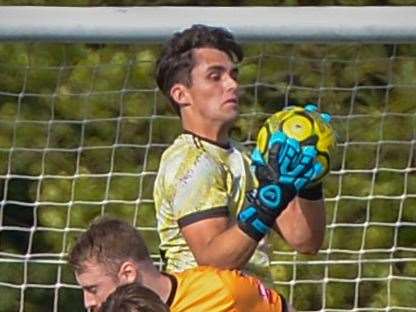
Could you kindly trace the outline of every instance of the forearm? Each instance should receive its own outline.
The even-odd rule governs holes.
[[[296,250],[302,253],[313,254],[318,252],[322,244],[325,233],[325,209],[323,200],[309,200],[298,197],[296,197],[276,220],[276,225],[283,238]]]
[[[198,265],[208,265],[228,269],[238,269],[245,266],[253,254],[257,246],[257,242],[246,234],[235,224],[206,242],[205,245],[200,247],[197,253],[194,253]]]

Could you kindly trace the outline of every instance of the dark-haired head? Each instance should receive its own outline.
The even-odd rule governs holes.
[[[100,308],[99,312],[169,312],[169,308],[160,298],[155,292],[137,283],[132,283],[120,286],[110,295]]]
[[[195,61],[193,55],[193,50],[200,48],[212,48],[217,49],[227,54],[233,62],[237,63],[242,61],[243,57],[243,52],[241,46],[236,42],[234,37],[230,32],[223,28],[219,27],[214,27],[203,25],[193,25],[193,26],[181,32],[175,33],[171,39],[167,43],[156,65],[156,81],[159,88],[162,92],[169,100],[177,114],[180,115],[179,106],[173,99],[170,94],[170,90],[175,83],[180,83],[190,87],[192,83],[191,72],[195,65]]]

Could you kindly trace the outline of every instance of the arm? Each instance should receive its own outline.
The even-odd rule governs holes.
[[[287,208],[275,221],[274,228],[293,248],[300,252],[305,253],[314,254],[318,252],[322,244],[325,233],[325,210],[322,191],[322,183],[316,183],[299,190],[298,195],[288,204]],[[318,113],[317,109],[317,105],[311,104],[305,106],[305,112],[308,112],[318,125],[318,132],[326,138],[317,145],[325,151],[328,159],[322,163],[321,172],[310,180],[320,181],[329,171],[330,165],[330,151],[335,145],[335,135],[330,123],[332,116],[327,113]]]
[[[254,252],[257,245],[257,242],[246,234],[226,216],[206,219],[184,226],[181,231],[194,255],[196,260],[199,265],[209,265],[221,268],[231,269],[243,267],[247,263]]]
[[[257,245],[256,241],[246,234],[237,226],[229,215],[230,195],[233,191],[229,189],[227,174],[221,165],[212,158],[205,154],[201,154],[195,161],[184,163],[184,165],[189,165],[189,170],[182,171],[181,175],[175,175],[174,179],[169,180],[171,189],[175,189],[173,198],[169,199],[174,216],[182,235],[186,242],[196,261],[200,265],[210,265],[223,268],[241,268],[247,263],[254,252]],[[245,191],[239,190],[242,197]]]
[[[314,254],[318,252],[323,242],[325,231],[325,209],[323,200],[310,200],[299,197],[295,197],[288,206],[277,219],[274,228],[287,242],[291,246],[296,250],[302,253],[310,254]]]
[[[313,253],[318,251],[322,243],[325,226],[325,216],[322,198],[322,185],[319,184],[304,188],[307,183],[322,171],[322,165],[315,162],[317,152],[315,148],[311,146],[301,147],[298,141],[289,138],[282,132],[279,131],[272,134],[269,144],[269,150],[268,163],[266,163],[261,153],[256,148],[252,154],[253,164],[255,168],[255,172],[260,184],[259,189],[264,189],[263,185],[267,186],[270,181],[276,186],[280,188],[280,193],[282,197],[279,211],[276,211],[275,217],[268,225],[276,230],[292,247],[301,252],[308,253]],[[266,206],[259,204],[258,207]]]
[[[321,183],[305,188],[304,186],[317,175],[321,172],[323,167],[320,163],[315,163],[316,151],[314,147],[309,146],[301,148],[298,142],[291,139],[285,139],[286,136],[282,133],[276,132],[271,137],[269,145],[269,168],[272,168],[277,174],[277,183],[280,183],[283,187],[284,192],[291,192],[293,193],[282,212],[273,222],[273,228],[296,250],[303,253],[316,253],[319,249],[323,240],[325,229],[325,213],[324,204],[322,198],[322,185]],[[254,149],[252,158],[255,168],[257,177],[261,183],[271,179],[272,174],[266,174],[270,171],[267,166],[261,165],[264,161],[258,149]],[[279,146],[283,147],[282,153],[274,152],[275,140]],[[309,155],[305,160],[298,163],[297,158],[297,153],[301,153],[305,157]],[[313,164],[312,168],[307,170],[303,173],[296,168],[308,168]],[[291,152],[285,152],[289,146],[294,150]],[[299,195],[295,197],[295,192]]]
[[[280,213],[294,197],[296,192],[292,184],[286,185],[278,181],[268,182],[249,192],[247,197],[248,201],[247,206],[243,208],[237,217],[237,222],[235,223],[230,220],[227,215],[223,216],[214,215],[216,213],[228,210],[219,208],[215,209],[210,209],[182,217],[178,222],[181,228],[181,232],[190,248],[196,260],[199,265],[210,265],[223,268],[240,268],[248,262],[254,251],[258,242],[263,238],[274,224],[277,217]]]
[[[238,217],[238,225],[232,224],[227,217],[206,219],[183,227],[182,232],[199,265],[211,265],[223,268],[239,268],[248,262],[258,242],[276,222],[276,218],[285,208],[295,195],[294,189],[280,182],[271,184],[266,184],[258,188],[257,191],[248,197],[248,204],[240,213]]]
[[[200,159],[191,172],[187,174],[186,179],[179,179],[180,183],[177,187],[178,192],[173,202],[182,234],[199,265],[211,265],[223,268],[239,268],[247,263],[254,251],[258,241],[264,236],[275,223],[276,218],[296,194],[296,189],[308,181],[304,176],[309,172],[313,173],[313,161],[316,155],[316,150],[312,147],[302,150],[298,142],[292,139],[288,139],[283,133],[277,133],[273,137],[273,148],[269,149],[274,169],[279,165],[283,171],[274,173],[270,171],[269,166],[259,159],[258,174],[263,176],[262,182],[258,188],[249,193],[248,204],[237,216],[238,224],[232,223],[227,214],[228,191],[222,171],[209,157]],[[223,210],[222,216],[217,214]],[[277,154],[281,156],[277,161]],[[281,147],[285,148],[279,153]]]

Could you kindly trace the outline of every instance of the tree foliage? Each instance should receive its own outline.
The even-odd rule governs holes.
[[[246,58],[240,66],[241,92],[241,116],[233,130],[233,136],[249,146],[253,143],[258,129],[267,116],[287,104],[319,103],[321,110],[332,112],[338,137],[338,147],[333,169],[325,184],[328,229],[322,252],[315,256],[294,255],[282,240],[273,238],[274,261],[280,264],[271,267],[276,288],[294,301],[297,310],[341,309],[366,308],[370,310],[388,306],[415,307],[416,267],[415,260],[416,184],[415,166],[416,107],[413,100],[416,95],[416,45],[286,45],[269,43],[245,45]],[[3,258],[40,254],[54,260],[62,259],[76,236],[97,215],[107,213],[126,219],[141,229],[153,255],[159,254],[152,196],[153,184],[161,154],[180,131],[179,120],[156,88],[152,73],[160,46],[75,44],[71,45],[2,43],[0,49],[0,165],[2,197],[1,211],[0,252]],[[81,291],[64,286],[75,283],[70,268],[60,264],[30,261],[26,262],[0,262],[0,311],[18,311],[23,302],[25,311],[53,311],[54,304],[62,311],[80,310],[82,306]],[[149,1],[61,1],[59,5],[149,5]],[[150,5],[206,5],[211,1],[156,1]],[[52,1],[0,1],[1,5],[58,5]],[[302,1],[255,1],[256,5],[303,5]],[[350,1],[314,1],[316,5],[357,5]],[[240,1],[219,1],[217,5],[254,5],[252,0]],[[29,285],[51,285],[64,284],[61,288],[33,287]],[[398,5],[407,1],[384,1],[383,4]],[[372,5],[375,1],[360,1],[364,5]],[[27,288],[9,287],[24,284]],[[284,261],[298,261],[289,265]]]

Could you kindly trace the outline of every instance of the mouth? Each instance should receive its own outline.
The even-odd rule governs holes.
[[[234,97],[232,98],[230,98],[225,101],[224,104],[227,104],[238,105],[238,98]]]

